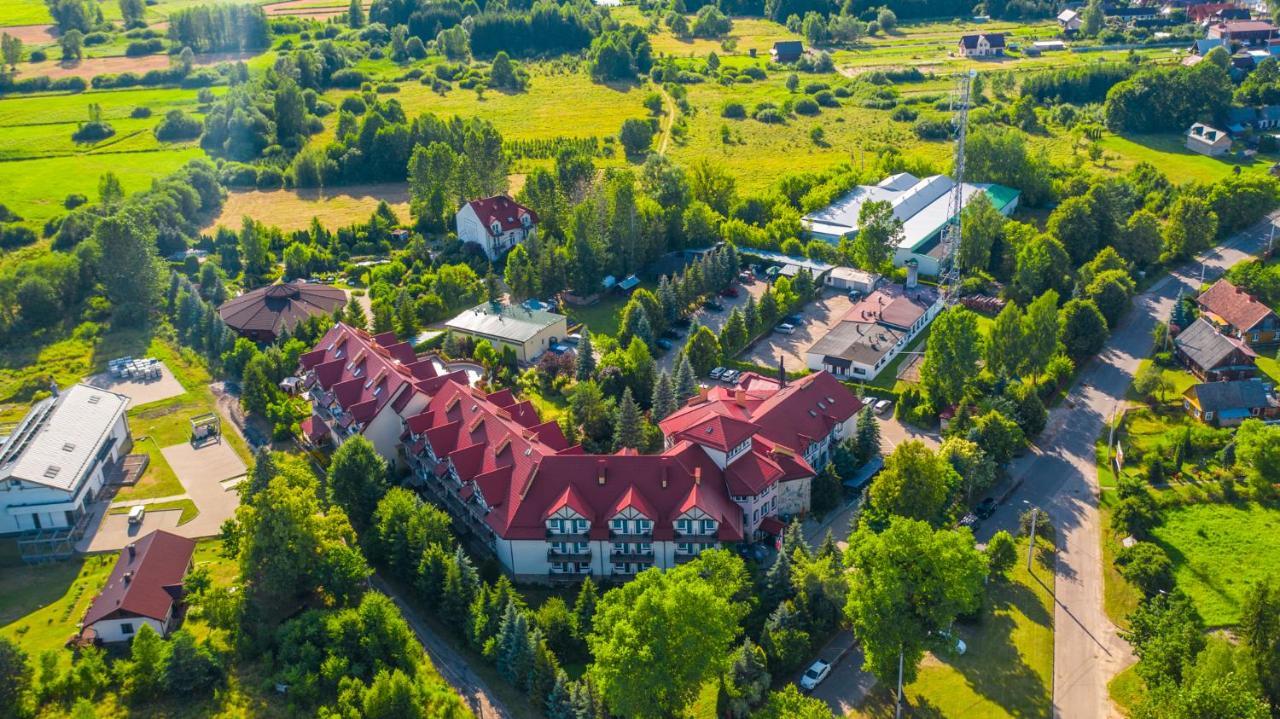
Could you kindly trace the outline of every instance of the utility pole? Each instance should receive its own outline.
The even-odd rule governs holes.
[[[902,715],[903,675],[904,650],[900,645],[900,650],[898,666],[898,671],[897,694],[896,702],[895,719],[901,719]]]
[[[1030,531],[1030,537],[1027,560],[1027,568],[1030,573],[1032,570],[1032,563],[1035,544],[1035,534],[1038,515],[1038,508],[1033,507]]]

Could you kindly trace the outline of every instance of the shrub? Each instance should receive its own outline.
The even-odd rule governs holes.
[[[1162,591],[1167,592],[1173,588],[1173,575],[1171,562],[1166,552],[1158,545],[1148,542],[1137,542],[1130,546],[1122,548],[1117,554],[1115,562],[1122,576],[1149,596]]]
[[[911,122],[917,119],[918,113],[914,110],[906,106],[899,106],[894,109],[890,115],[890,119],[901,122]]]
[[[157,38],[156,39],[132,41],[126,46],[125,53],[127,57],[136,57],[154,54],[160,52],[164,49],[164,41]]]
[[[219,182],[228,188],[251,188],[256,186],[257,180],[257,171],[254,166],[236,162],[226,162],[219,170]]]
[[[110,137],[115,134],[115,130],[109,123],[100,121],[82,123],[72,135],[72,139],[77,142],[96,142]]]
[[[266,190],[278,189],[283,185],[284,177],[280,170],[274,167],[268,166],[264,166],[257,169],[256,188]]]
[[[944,120],[926,119],[921,119],[916,121],[912,128],[914,133],[920,138],[926,140],[946,140],[950,135],[951,130],[950,123]]]
[[[34,231],[23,225],[19,225],[14,224],[0,226],[0,248],[9,249],[20,247],[32,244],[36,241],[37,237]]]
[[[779,124],[783,123],[785,118],[778,110],[769,108],[758,111],[753,118],[761,122],[769,124]]]
[[[377,91],[380,94],[394,94],[400,92],[400,88],[398,85],[391,83],[378,84]]]
[[[88,203],[88,199],[86,195],[78,193],[73,193],[68,195],[67,195],[63,202],[64,208],[70,210]]]
[[[189,140],[197,138],[201,135],[203,128],[202,123],[197,119],[188,115],[180,110],[175,109],[167,113],[165,117],[156,127],[154,132],[157,139],[164,141],[174,141]]]
[[[334,87],[349,89],[354,89],[360,87],[368,78],[366,74],[358,70],[349,68],[345,68],[332,73],[330,80],[330,85]]]
[[[840,103],[836,100],[831,91],[823,90],[814,95],[814,100],[820,105],[826,107],[839,107]]]
[[[795,113],[801,115],[806,115],[810,116],[819,114],[821,110],[817,102],[812,99],[806,97],[796,101],[793,108]]]
[[[41,63],[47,61],[48,58],[46,50],[37,49],[30,52],[29,57],[29,61],[32,63]]]
[[[139,106],[133,109],[130,114],[130,117],[134,119],[143,119],[151,117],[152,113],[151,107]]]
[[[100,31],[95,31],[84,35],[82,41],[85,46],[92,46],[105,44],[110,41],[110,37],[107,33]]]
[[[723,118],[738,119],[745,118],[746,114],[744,106],[739,102],[728,102],[723,106],[721,114]]]
[[[748,76],[756,80],[763,80],[767,79],[767,75],[764,69],[757,66],[751,66],[741,70],[741,74]]]
[[[363,115],[367,108],[366,104],[360,96],[356,95],[349,95],[343,99],[339,107],[343,111],[349,112],[358,116]]]

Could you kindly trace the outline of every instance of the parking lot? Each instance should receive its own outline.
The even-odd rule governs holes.
[[[828,333],[830,329],[842,320],[853,305],[845,293],[831,290],[824,290],[820,298],[806,305],[798,313],[806,320],[792,335],[773,332],[764,336],[738,358],[743,361],[766,367],[776,367],[780,356],[788,371],[802,371],[806,366],[805,352]]]
[[[748,284],[735,283],[739,291],[737,298],[721,297],[716,298],[725,308],[721,311],[711,311],[701,306],[688,318],[706,327],[718,335],[720,330],[735,307],[742,307],[746,305],[749,296],[755,296],[757,303],[769,286],[767,282],[758,279]],[[688,333],[673,342],[673,347],[656,359],[660,370],[674,371],[674,362],[688,337]]]

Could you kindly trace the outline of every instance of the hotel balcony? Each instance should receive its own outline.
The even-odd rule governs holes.
[[[678,565],[686,563],[695,559],[700,555],[692,553],[682,553],[678,552],[674,554],[674,562]]]
[[[557,550],[553,548],[548,548],[547,553],[547,560],[553,562],[586,562],[591,560],[592,554],[590,549],[579,551],[575,549],[569,549]]]
[[[554,532],[548,529],[546,533],[547,540],[552,541],[556,541],[568,543],[575,542],[586,542],[590,540],[587,532],[577,533]]]
[[[719,541],[715,533],[709,534],[705,534],[685,533],[677,531],[675,534],[675,541],[680,542],[687,542],[707,544],[715,544]]]
[[[653,538],[652,532],[642,533],[627,533],[610,530],[609,536],[612,541],[635,543],[653,543]]]
[[[621,563],[641,563],[652,564],[655,558],[653,553],[625,552],[617,552],[611,551],[609,557],[610,562]]]

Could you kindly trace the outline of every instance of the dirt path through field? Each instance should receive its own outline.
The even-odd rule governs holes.
[[[118,56],[86,59],[72,65],[63,65],[60,61],[52,60],[41,63],[24,63],[19,65],[19,77],[30,77],[43,75],[53,78],[80,77],[89,80],[97,75],[133,72],[140,75],[152,70],[169,68],[171,59],[166,53],[139,57]],[[197,66],[213,65],[224,62],[234,62],[254,57],[257,53],[238,52],[234,53],[216,53],[195,55],[195,62]]]

